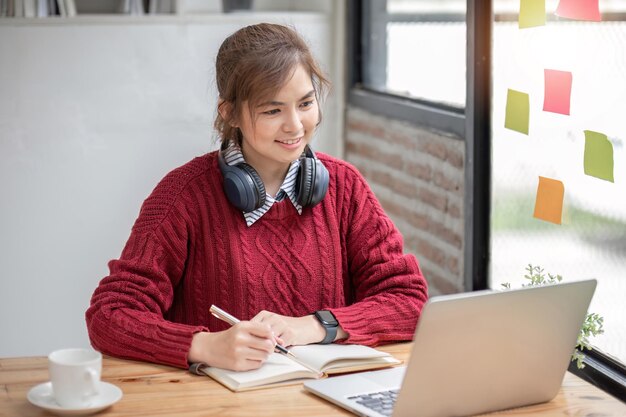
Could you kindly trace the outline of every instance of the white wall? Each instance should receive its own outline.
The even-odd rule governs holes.
[[[58,347],[88,346],[84,317],[92,291],[108,271],[106,263],[120,254],[141,203],[164,174],[189,160],[215,148],[211,126],[215,110],[214,57],[223,38],[244,24],[268,21],[293,24],[306,38],[335,83],[335,91],[343,92],[341,64],[333,50],[336,19],[332,14],[271,14],[256,14],[139,18],[111,16],[31,21],[3,19],[0,23],[0,357],[43,355]],[[335,95],[325,105],[324,122],[315,144],[316,149],[340,156],[343,105]]]

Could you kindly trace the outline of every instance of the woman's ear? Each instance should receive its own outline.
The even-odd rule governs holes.
[[[218,111],[223,120],[227,122],[231,127],[238,127],[236,122],[232,114],[232,103],[229,102],[219,97],[218,104]]]

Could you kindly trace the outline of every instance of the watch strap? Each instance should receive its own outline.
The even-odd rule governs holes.
[[[335,339],[337,334],[338,324],[337,320],[331,312],[326,310],[319,310],[314,313],[314,316],[325,330],[326,333],[325,336],[321,342],[318,343],[322,344],[328,344],[333,343]],[[332,316],[334,323],[332,324],[328,323],[324,318],[323,320],[321,312],[329,314]]]
[[[333,343],[335,339],[337,334],[337,326],[328,326],[321,323],[325,330],[326,330],[326,334],[324,338],[320,343],[323,344],[328,344]]]

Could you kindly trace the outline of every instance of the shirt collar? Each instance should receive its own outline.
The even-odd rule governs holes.
[[[272,206],[275,202],[280,201],[286,196],[297,210],[298,214],[302,214],[302,206],[297,202],[296,195],[296,183],[298,171],[300,164],[300,160],[298,159],[291,163],[286,176],[275,198],[266,193],[265,205],[253,211],[247,213],[243,213],[247,226],[249,227],[262,217]],[[224,159],[227,165],[231,166],[245,162],[241,148],[233,140],[223,152]]]

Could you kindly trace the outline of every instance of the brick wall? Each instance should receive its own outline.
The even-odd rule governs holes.
[[[386,212],[403,234],[405,242],[405,251],[415,254],[429,283],[431,295],[459,292],[463,290],[463,203],[464,181],[464,142],[455,137],[430,131],[411,124],[372,114],[364,110],[348,106],[346,114],[346,130],[345,159],[357,167],[367,180]]]

